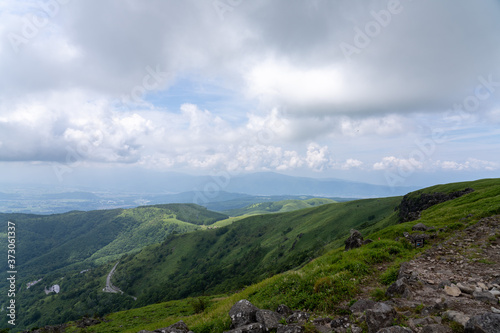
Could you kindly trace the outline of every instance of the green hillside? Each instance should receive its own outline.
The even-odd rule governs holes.
[[[124,295],[102,293],[106,277],[114,263],[103,265],[85,273],[73,272],[59,275],[52,273],[44,276],[44,284],[59,282],[62,294],[39,297],[44,287],[39,284],[27,290],[21,290],[18,299],[23,301],[24,325],[30,327],[61,322],[94,312],[98,315],[117,310],[147,305],[148,306],[110,315],[107,322],[81,330],[74,327],[75,332],[136,332],[140,330],[166,327],[182,318],[195,333],[208,332],[221,332],[229,328],[228,310],[238,299],[246,298],[260,308],[274,308],[282,302],[295,309],[306,309],[321,314],[336,312],[352,300],[367,286],[374,290],[373,297],[379,297],[386,285],[394,281],[401,263],[426,250],[428,246],[417,249],[402,240],[401,235],[417,223],[446,228],[435,241],[444,238],[484,217],[500,214],[500,179],[492,179],[436,186],[412,193],[409,197],[419,197],[422,193],[453,192],[471,188],[475,191],[453,200],[437,204],[423,211],[418,221],[398,223],[401,197],[362,200],[331,204],[284,213],[258,215],[240,219],[225,227],[197,231],[178,235],[172,234],[162,243],[151,245],[139,252],[126,255],[119,262],[112,283],[124,291]],[[365,237],[373,239],[373,243],[348,252],[343,252],[343,243],[351,228],[359,229]],[[207,296],[227,293],[231,296]],[[204,312],[195,304],[203,304]],[[136,302],[129,296],[137,296]]]
[[[320,206],[325,204],[336,203],[337,201],[331,199],[323,198],[313,198],[305,200],[284,200],[273,202],[262,202],[253,204],[239,209],[235,209],[223,211],[226,215],[233,216],[252,215],[274,213],[288,212],[301,209]]]
[[[234,222],[231,226],[169,237],[165,242],[145,249],[139,253],[123,258],[115,275],[113,283],[129,294],[138,297],[138,304],[146,304],[208,293],[216,293],[233,291],[273,275],[301,265],[323,253],[326,249],[340,243],[351,228],[365,228],[390,217],[401,198],[371,199],[332,204],[285,213],[253,216]]]
[[[63,214],[48,215],[8,214],[0,214],[0,222],[6,225],[8,220],[15,222],[19,245],[16,252],[17,265],[27,278],[35,278],[42,274],[68,268],[81,269],[118,258],[125,253],[137,251],[147,245],[160,242],[173,232],[182,233],[199,229],[201,224],[211,224],[219,220],[226,219],[226,215],[209,211],[203,207],[191,204],[174,204],[170,205],[147,206],[131,209],[104,210],[87,212],[75,211]],[[6,237],[1,237],[0,242],[1,247],[6,248]]]
[[[469,187],[474,188],[474,192],[453,200],[438,204],[422,212],[422,218],[416,221],[394,224],[398,211],[368,227],[362,234],[376,241],[360,248],[345,252],[341,246],[331,250],[300,268],[290,270],[263,280],[227,297],[206,297],[166,302],[112,314],[107,317],[107,321],[90,328],[86,332],[136,332],[142,329],[153,329],[167,326],[181,319],[196,333],[221,332],[228,329],[230,323],[228,312],[231,306],[240,299],[247,299],[260,308],[275,308],[279,304],[284,303],[295,309],[307,309],[320,315],[340,311],[343,305],[356,298],[361,291],[368,286],[374,287],[372,297],[376,298],[383,293],[385,286],[393,282],[399,269],[399,264],[425,251],[430,245],[417,249],[400,240],[395,240],[404,232],[410,232],[413,225],[422,222],[429,226],[446,227],[446,231],[441,233],[437,241],[445,239],[460,229],[473,225],[482,218],[500,214],[500,179],[490,179],[477,181],[435,186],[411,194],[417,196],[422,193],[445,192],[459,191]],[[200,301],[206,303],[206,310],[197,313],[195,304]],[[360,209],[356,201],[351,208]],[[342,244],[337,241],[334,246]],[[161,246],[168,247],[168,243]],[[330,206],[319,207],[324,209]]]

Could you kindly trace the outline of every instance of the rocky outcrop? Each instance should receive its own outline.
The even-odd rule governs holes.
[[[375,333],[384,328],[388,327],[393,326],[393,322],[396,317],[396,313],[395,309],[391,306],[385,303],[380,302],[375,304],[373,308],[366,311],[366,323],[368,327],[368,333]]]
[[[364,243],[363,237],[359,231],[354,229],[351,229],[349,238],[345,240],[345,251],[351,250],[352,249],[361,247]]]
[[[500,332],[500,314],[488,313],[475,316],[470,319],[465,326],[465,333],[496,333]]]
[[[230,309],[229,314],[232,324],[231,328],[236,328],[244,326],[256,322],[256,313],[259,309],[247,300],[244,299],[239,301]]]
[[[193,332],[189,330],[188,326],[184,323],[185,322],[181,320],[176,323],[167,327],[163,328],[157,329],[153,331],[142,330],[137,333],[193,333]]]
[[[457,198],[475,191],[471,188],[467,188],[463,190],[450,193],[443,193],[439,192],[431,193],[422,193],[419,197],[414,197],[414,193],[405,195],[398,208],[399,212],[399,219],[400,223],[416,220],[420,218],[420,212],[435,205],[441,203]]]

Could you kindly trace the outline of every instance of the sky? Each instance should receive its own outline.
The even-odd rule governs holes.
[[[339,178],[393,186],[425,186],[440,183],[500,176],[500,2],[495,0],[471,1],[459,0],[421,1],[315,0],[162,0],[0,0],[0,182],[43,182],[62,186],[81,174],[97,175],[115,170],[137,178],[140,172],[178,172],[205,175],[227,172],[233,175],[264,171],[319,178]]]

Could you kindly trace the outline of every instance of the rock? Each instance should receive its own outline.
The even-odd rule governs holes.
[[[450,296],[456,297],[460,296],[461,292],[461,291],[456,285],[452,284],[451,286],[445,286],[444,289],[445,293]]]
[[[279,305],[276,311],[279,314],[285,317],[286,317],[290,316],[293,312],[289,307],[283,304]]]
[[[256,313],[259,309],[252,304],[252,303],[245,299],[239,301],[230,309],[229,313],[232,323],[231,328],[236,328],[256,322]]]
[[[457,282],[457,287],[464,293],[469,294],[473,294],[474,290],[474,289],[464,284],[458,283]]]
[[[454,192],[448,193],[442,193],[438,192],[432,193],[423,193],[416,197],[412,194],[408,194],[403,197],[401,203],[398,207],[399,213],[399,223],[411,221],[416,220],[420,217],[420,212],[434,205],[450,200],[454,199],[466,194],[473,192],[474,190],[470,188],[466,188],[466,189]]]
[[[426,317],[424,318],[420,318],[414,319],[412,318],[408,320],[408,324],[411,329],[413,330],[417,330],[418,327],[422,327],[428,325],[436,324],[440,324],[442,322],[439,320],[434,319],[440,317]]]
[[[496,307],[491,307],[491,310],[493,313],[500,314],[500,309],[494,308]]]
[[[483,314],[474,316],[469,320],[465,326],[465,333],[496,333],[500,332],[500,314],[488,313]]]
[[[391,326],[395,317],[396,317],[396,312],[393,307],[381,302],[377,302],[373,308],[366,311],[366,323],[368,327],[368,333],[374,333],[383,328]]]
[[[349,326],[350,325],[349,321],[349,317],[345,316],[344,317],[340,317],[335,319],[331,321],[330,326],[333,328],[345,328]]]
[[[450,286],[452,285],[451,281],[447,280],[443,280],[443,282],[442,280],[438,286],[438,287],[442,289],[443,288],[446,286]]]
[[[236,328],[229,331],[225,331],[224,333],[264,333],[265,331],[263,325],[259,323],[254,323],[246,325]]]
[[[282,326],[278,327],[277,332],[278,333],[302,333],[304,332],[304,328],[302,326],[292,325],[285,325],[287,326]]]
[[[392,327],[387,327],[379,330],[377,333],[412,333],[414,332],[410,329],[405,327],[397,326],[390,326]]]
[[[332,320],[331,318],[318,318],[313,320],[313,324],[318,332],[323,333],[330,333],[332,332],[332,328],[331,324]]]
[[[419,223],[417,224],[412,227],[412,231],[424,231],[428,230],[428,227],[423,224],[424,223]]]
[[[430,324],[432,325],[427,325],[422,328],[421,333],[453,333],[452,329],[450,327],[439,324]]]
[[[468,322],[470,318],[464,314],[464,313],[452,310],[449,310],[443,313],[443,318],[446,318],[450,320],[458,323],[462,325],[463,326],[465,326],[467,322]]]
[[[137,333],[154,333],[156,332],[146,330],[142,330]]]
[[[256,320],[263,325],[264,329],[265,332],[269,332],[270,330],[277,329],[280,323],[280,320],[284,318],[283,316],[276,312],[269,310],[258,310],[256,313]]]
[[[352,249],[361,247],[363,244],[363,238],[361,234],[358,230],[353,229],[352,228],[350,232],[350,236],[345,242],[345,251],[351,250]]]
[[[165,328],[158,329],[153,332],[160,333],[192,333],[187,326],[182,320],[181,320],[176,323]]]
[[[411,291],[409,287],[405,282],[405,279],[398,279],[398,280],[389,286],[385,294],[388,297],[395,297],[399,296],[403,298],[407,298],[411,297]]]
[[[366,299],[363,299],[359,300],[355,303],[349,308],[353,313],[362,313],[369,309],[371,309],[375,306],[376,302],[372,300]]]
[[[500,290],[492,289],[494,290],[490,290],[489,292],[496,297],[500,296]]]
[[[481,282],[478,282],[477,284],[479,288],[481,288],[483,291],[487,291],[489,288],[486,286],[487,285]]]
[[[297,311],[295,312],[293,312],[286,320],[287,324],[305,324],[309,319],[309,314],[305,312]]]
[[[496,305],[494,304],[498,304],[498,300],[497,299],[493,294],[488,291],[484,291],[478,292],[477,291],[473,293],[474,298],[477,300],[491,304]]]

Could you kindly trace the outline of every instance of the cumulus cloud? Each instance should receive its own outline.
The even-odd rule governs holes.
[[[485,162],[491,154],[480,146],[496,151],[499,145],[486,137],[497,132],[500,86],[500,20],[500,4],[493,0],[472,4],[467,1],[400,1],[400,10],[391,14],[389,21],[381,23],[380,15],[389,9],[389,1],[263,1],[227,1],[229,10],[221,14],[211,1],[64,1],[28,1],[2,0],[0,4],[0,121],[0,160],[5,161],[42,161],[64,163],[75,160],[106,164],[117,163],[137,164],[144,167],[169,168],[256,170],[381,171],[410,167],[416,170],[481,170],[495,167],[499,161]],[[438,126],[460,136],[438,146],[425,162],[403,157],[403,151],[411,151]],[[472,112],[456,109],[477,94],[478,84],[483,84],[481,92],[490,92]],[[358,51],[347,57],[341,46],[349,44]]]

